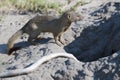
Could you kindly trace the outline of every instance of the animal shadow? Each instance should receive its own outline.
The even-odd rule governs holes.
[[[8,54],[10,54],[15,51],[20,50],[22,48],[26,48],[30,46],[31,44],[30,43],[26,41],[22,41],[22,42],[15,43],[13,48],[9,50]],[[37,42],[39,43],[35,45],[44,44],[53,38],[48,38],[50,37],[46,38],[42,38],[38,41]],[[0,47],[0,53],[7,53],[7,45],[5,44],[1,44]]]
[[[7,49],[6,44],[0,44],[0,54],[4,54],[7,53]]]

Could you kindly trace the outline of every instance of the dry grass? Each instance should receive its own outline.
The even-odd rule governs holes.
[[[4,0],[0,0],[0,8],[6,7],[11,8],[15,8],[19,10],[26,10],[37,11],[39,9],[43,11],[44,11],[48,8],[49,8],[53,9],[58,10],[60,6],[63,6],[64,4],[57,3],[53,1],[51,1],[49,0],[49,3],[48,0]]]
[[[60,7],[65,6],[66,3],[60,3],[54,0],[0,0],[0,10],[3,9],[1,10],[6,10],[6,11],[11,9],[24,10],[30,11],[34,12],[38,10],[42,10],[42,12],[44,12],[48,9],[53,9],[59,12],[61,11]],[[82,0],[73,7],[75,7],[79,5],[79,4],[82,5],[86,4],[85,1]]]

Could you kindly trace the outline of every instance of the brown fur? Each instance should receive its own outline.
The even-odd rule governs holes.
[[[20,37],[22,37],[20,36],[24,33],[27,33],[29,35],[28,42],[30,42],[32,44],[36,44],[35,40],[36,40],[41,32],[49,32],[53,33],[54,38],[56,43],[60,46],[61,44],[59,43],[62,43],[63,44],[61,40],[61,36],[70,26],[72,22],[77,21],[82,19],[82,16],[77,13],[76,13],[73,11],[68,11],[64,13],[60,18],[56,18],[52,16],[44,15],[45,16],[40,16],[38,15],[33,18],[27,22],[25,26],[21,29],[19,30],[14,34],[13,35],[8,41],[8,45],[7,43],[8,48],[8,55],[12,54],[9,52],[11,48],[12,49],[14,45],[14,41]]]

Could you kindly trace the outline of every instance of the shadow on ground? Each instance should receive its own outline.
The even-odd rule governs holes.
[[[107,9],[110,5],[111,7],[110,3],[107,4],[108,6],[105,5],[104,7],[99,10],[95,11],[92,13],[91,12],[91,17],[96,17],[97,15],[97,13],[101,13],[104,14],[104,17],[108,16],[108,12],[110,14],[110,18],[107,19],[107,20],[101,17],[101,20],[99,17],[97,22],[97,20],[95,21],[94,19],[94,24],[90,25],[91,26],[86,26],[87,27],[83,29],[81,33],[78,33],[81,35],[78,37],[72,42],[64,47],[65,51],[69,53],[71,53],[75,56],[81,61],[85,62],[94,61],[102,57],[110,56],[110,55],[119,50],[120,50],[120,36],[119,38],[120,34],[120,16],[118,12],[117,11],[118,9],[119,11],[118,4],[115,3],[114,6],[115,8],[116,6],[116,12],[111,12],[107,11]],[[101,11],[104,10],[103,12]],[[85,26],[85,24],[83,25]]]
[[[0,53],[3,54],[7,53],[7,45],[5,44],[0,44]]]
[[[26,41],[22,41],[24,42],[15,43],[14,47],[10,50],[10,54],[11,53],[22,48],[25,48],[30,46],[30,44]],[[7,54],[7,44],[0,44],[0,53],[2,53],[5,54],[3,53]],[[43,38],[39,40],[38,43],[40,44],[44,44],[48,42],[48,41],[52,39],[53,38]]]

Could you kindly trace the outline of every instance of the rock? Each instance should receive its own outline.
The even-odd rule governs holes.
[[[108,56],[119,50],[120,48],[118,44],[119,44],[119,39],[120,41],[119,34],[120,36],[119,30],[120,20],[119,22],[120,16],[118,15],[120,15],[119,11],[120,9],[118,7],[120,3],[118,2],[107,2],[103,4],[101,6],[92,8],[90,7],[87,9],[86,7],[86,11],[84,14],[85,19],[77,24],[79,25],[78,27],[76,23],[74,26],[70,26],[72,27],[72,30],[71,33],[74,33],[66,37],[66,41],[67,40],[69,36],[70,37],[74,38],[74,41],[71,41],[70,44],[66,45],[64,48],[67,52],[72,53],[81,61],[93,61],[105,56]],[[90,57],[88,58],[86,60],[86,57]],[[88,11],[89,9],[89,12],[87,12]],[[89,16],[86,16],[87,15]],[[108,17],[109,16],[111,17]],[[77,27],[74,27],[75,26]],[[69,31],[68,32],[69,34]]]
[[[72,24],[70,29],[65,32],[62,38],[65,42],[66,46],[60,47],[56,45],[52,35],[50,34],[45,34],[42,36],[46,36],[42,39],[41,39],[39,44],[34,46],[32,45],[28,46],[27,43],[28,42],[24,42],[18,43],[23,46],[23,48],[14,52],[15,54],[12,56],[5,56],[5,54],[0,54],[0,61],[1,59],[0,66],[0,72],[22,68],[24,68],[30,65],[42,57],[43,57],[50,54],[60,52],[65,52],[70,53],[77,57],[79,60],[79,62],[74,61],[76,60],[65,58],[59,57],[51,60],[47,62],[42,65],[35,71],[30,73],[30,74],[7,78],[0,78],[0,80],[120,80],[120,63],[119,65],[120,59],[120,41],[120,33],[119,29],[120,21],[120,2],[116,0],[108,1],[104,1],[94,0],[91,3],[81,7],[82,6],[78,7],[77,11],[78,11],[84,16],[84,20]],[[1,42],[4,42],[4,40],[0,40],[0,46],[4,49],[6,45],[2,46]],[[5,33],[2,33],[0,37],[1,39],[3,39],[3,37],[1,38]],[[22,21],[18,22],[23,24],[20,25],[24,25]],[[16,25],[13,25],[15,29],[19,28],[14,26]],[[93,3],[98,3],[94,6]],[[8,28],[6,23],[5,28]],[[0,48],[1,52],[2,48]]]

